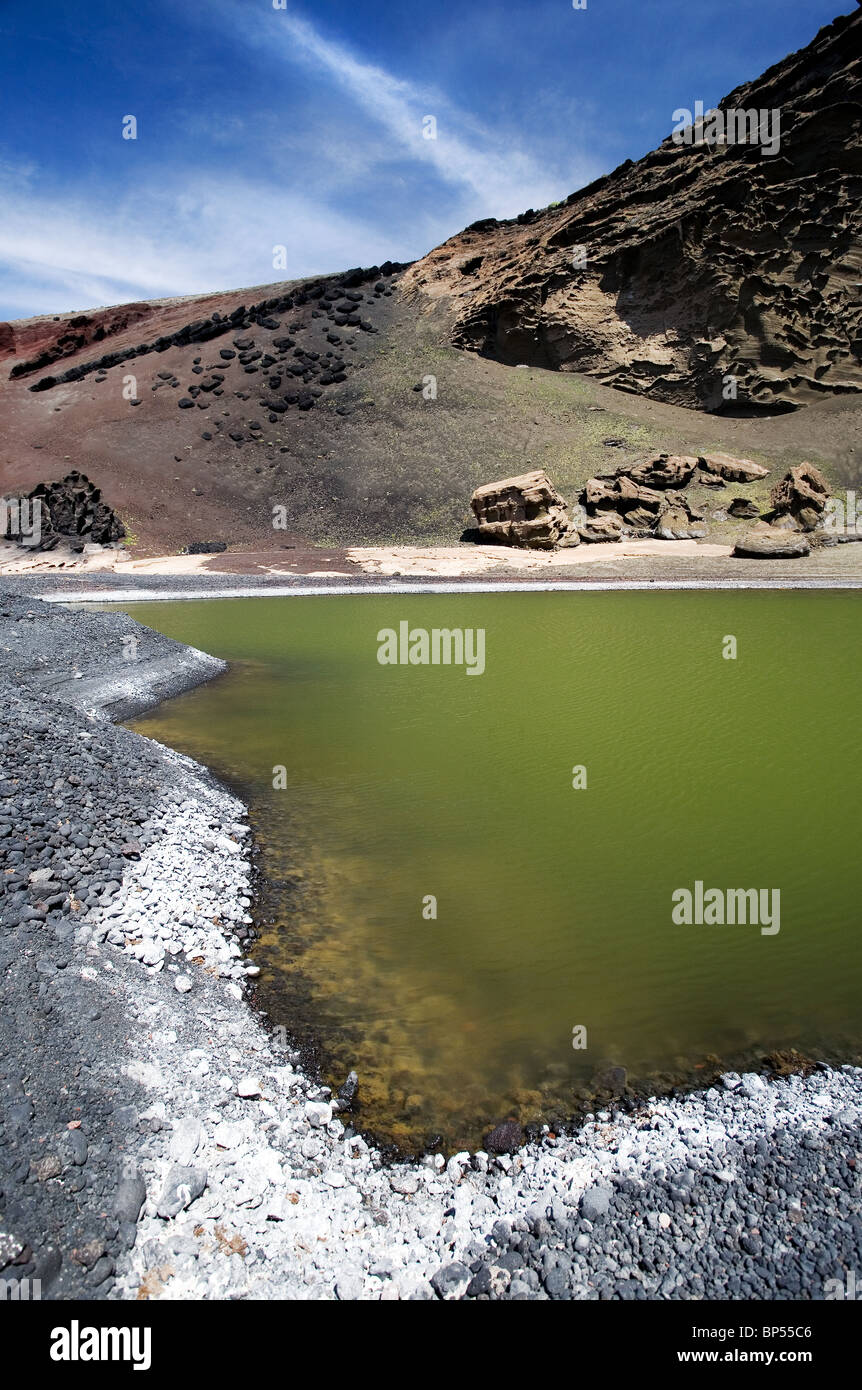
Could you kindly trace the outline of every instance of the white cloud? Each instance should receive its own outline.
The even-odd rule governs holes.
[[[588,182],[598,172],[586,159],[573,171],[568,163],[565,171],[549,169],[547,163],[522,150],[510,130],[484,128],[473,116],[457,109],[441,93],[413,84],[355,56],[346,46],[324,38],[312,24],[288,10],[265,12],[251,20],[247,10],[221,6],[221,12],[233,19],[237,33],[255,47],[265,47],[270,53],[280,51],[287,63],[300,61],[328,74],[389,136],[395,150],[431,167],[443,181],[463,188],[481,202],[485,215],[512,216],[530,206],[543,206],[564,192],[572,192],[571,181]],[[423,118],[430,115],[437,119],[437,139],[423,136]]]
[[[215,19],[260,52],[261,75],[299,63],[313,73],[321,105],[304,107],[302,127],[291,148],[290,131],[267,162],[268,178],[243,177],[242,169],[261,165],[241,141],[245,127],[278,128],[271,83],[260,84],[268,94],[265,116],[222,117],[211,139],[208,164],[201,166],[201,141],[208,119],[200,117],[194,169],[178,160],[168,167],[139,170],[132,188],[108,186],[73,169],[68,182],[49,181],[43,171],[0,150],[0,315],[62,312],[137,299],[226,290],[421,255],[480,216],[511,216],[529,206],[541,206],[598,172],[585,164],[574,173],[525,153],[508,130],[486,128],[439,93],[397,77],[330,40],[297,14],[214,0],[199,16],[208,27]],[[422,120],[430,114],[438,120],[438,139],[423,139]],[[287,268],[274,270],[271,257],[276,244],[287,247]]]
[[[239,288],[395,258],[396,250],[377,230],[311,199],[239,179],[230,183],[220,179],[178,184],[169,189],[144,189],[120,204],[110,205],[98,198],[76,204],[26,191],[13,201],[0,193],[7,210],[0,222],[0,302],[23,313],[62,312],[125,301]],[[274,270],[271,256],[275,245],[287,247],[287,269]]]

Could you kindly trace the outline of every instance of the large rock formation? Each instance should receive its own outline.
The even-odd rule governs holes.
[[[564,500],[553,486],[543,470],[536,471],[487,484],[475,490],[471,499],[471,507],[477,521],[480,541],[551,550],[561,543],[576,544],[578,538],[570,523]]]
[[[756,481],[768,475],[768,469],[749,460],[736,458],[722,453],[699,456],[697,461],[699,466],[705,473],[724,480],[745,483]]]
[[[115,542],[126,535],[125,527],[117,515],[102,499],[101,491],[82,473],[74,470],[58,481],[37,484],[25,497],[37,519],[34,535],[27,545],[32,550],[50,551],[65,542],[75,551],[81,551],[87,543],[107,545]],[[5,539],[20,540],[21,532],[12,510],[7,509]]]
[[[445,243],[409,269],[402,283],[420,299],[445,302],[453,343],[509,362],[591,373],[610,386],[699,409],[773,412],[833,394],[862,391],[862,300],[858,292],[862,245],[862,12],[823,28],[811,43],[721,101],[723,113],[780,113],[779,146],[771,153],[740,127],[713,140],[706,122],[701,143],[675,143],[671,136],[654,152],[571,195],[564,204],[502,222],[487,218]],[[690,104],[692,95],[682,86],[679,105]]]
[[[759,559],[768,558],[781,559],[804,558],[810,554],[810,543],[802,536],[779,532],[765,525],[760,529],[755,528],[736,543],[733,552],[734,557]]]
[[[579,529],[580,539],[590,542],[619,540],[624,534],[668,540],[699,539],[706,535],[702,515],[684,495],[684,490],[696,479],[706,484],[716,479],[723,487],[725,478],[736,481],[751,481],[767,475],[767,469],[750,461],[724,455],[702,456],[653,454],[619,467],[615,472],[588,479],[578,499],[587,514]],[[747,506],[752,506],[744,499],[739,499]]]
[[[818,522],[830,495],[829,486],[820,471],[810,463],[806,462],[789,470],[781,481],[771,490],[771,504],[778,514],[790,514],[806,529],[812,529]]]
[[[823,516],[830,494],[829,486],[822,474],[814,465],[806,462],[790,469],[772,490],[770,496],[773,511],[768,523],[763,521],[735,545],[733,555],[745,558],[791,558],[808,556],[811,544],[799,532],[818,532],[812,539],[817,543],[824,540]],[[746,515],[737,508],[735,515]]]
[[[542,470],[484,485],[474,492],[471,501],[480,540],[533,548],[552,549],[559,545],[614,542],[626,536],[667,540],[699,539],[705,536],[704,517],[684,494],[691,482],[713,479],[752,482],[766,476],[769,470],[751,461],[723,454],[707,456],[652,454],[620,466],[615,472],[589,478],[579,495],[580,517],[569,519],[565,502]],[[733,501],[739,515],[756,516],[759,509],[748,499],[740,498]],[[802,474],[807,465],[788,474],[788,479]]]

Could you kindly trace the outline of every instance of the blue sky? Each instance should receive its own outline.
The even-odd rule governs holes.
[[[809,40],[837,14],[855,11],[855,0],[765,0],[706,5],[687,0],[587,0],[587,9],[575,10],[570,0],[316,0],[285,0],[283,10],[264,0],[86,0],[86,4],[0,0],[0,320],[136,299],[238,287],[383,261],[414,259],[480,216],[508,216],[558,200],[628,158],[639,158],[670,133],[675,108],[708,105]],[[123,117],[137,119],[137,140],[122,139]],[[437,140],[422,136],[425,116],[437,119]],[[286,247],[286,269],[273,268],[273,247]]]

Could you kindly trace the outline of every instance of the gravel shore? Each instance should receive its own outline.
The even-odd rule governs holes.
[[[388,1166],[351,1126],[351,1078],[335,1097],[305,1072],[289,1038],[273,1037],[253,1006],[253,853],[242,804],[196,763],[112,723],[221,671],[223,665],[114,614],[74,613],[20,594],[0,592],[0,758],[3,895],[0,899],[0,1280],[39,1279],[43,1298],[540,1299],[820,1299],[862,1261],[862,1071],[848,1067],[770,1081],[753,1073],[683,1099],[651,1100],[630,1114],[598,1113],[574,1136],[551,1135],[509,1154],[428,1155],[422,1163]]]

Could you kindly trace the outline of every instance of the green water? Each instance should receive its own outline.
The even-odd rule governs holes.
[[[326,597],[134,604],[137,620],[229,660],[228,675],[166,704],[135,727],[206,763],[248,799],[268,881],[259,905],[262,1006],[295,1037],[318,1039],[325,1078],[336,1085],[355,1066],[362,1084],[362,1125],[409,1148],[439,1135],[449,1147],[478,1142],[487,1123],[513,1114],[523,1121],[570,1113],[609,1065],[624,1066],[633,1085],[664,1088],[791,1048],[821,1056],[856,1057],[860,1046],[859,786],[862,602],[847,593],[537,593],[532,594]],[[377,633],[404,620],[412,627],[485,629],[486,670],[471,677],[462,666],[379,665]],[[698,881],[708,888],[780,889],[780,932],[764,936],[757,925],[675,925],[671,894]],[[572,788],[574,766],[586,767],[586,788]],[[585,1027],[587,1048],[572,1048],[574,1027]],[[722,657],[728,635],[736,637],[737,659]],[[285,768],[286,788],[272,786],[278,766]]]

